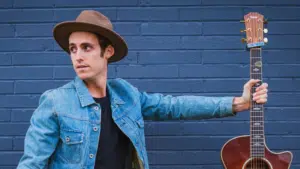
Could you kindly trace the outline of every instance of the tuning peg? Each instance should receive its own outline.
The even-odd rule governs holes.
[[[241,33],[248,31],[246,30],[240,30]]]
[[[264,24],[268,24],[268,19],[264,19]]]
[[[266,28],[265,27],[263,31],[265,32],[263,33],[268,33],[268,29]]]
[[[242,38],[241,41],[242,43],[246,43],[247,41],[247,39],[246,38]]]
[[[245,20],[240,20],[241,23],[245,23]]]
[[[268,43],[268,38],[265,37],[264,40],[265,43]]]

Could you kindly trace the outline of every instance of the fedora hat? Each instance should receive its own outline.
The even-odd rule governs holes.
[[[71,33],[79,31],[89,32],[97,34],[107,38],[111,43],[115,50],[114,54],[108,61],[109,63],[118,61],[122,59],[127,55],[128,51],[127,44],[119,34],[114,31],[111,21],[107,17],[101,13],[97,11],[91,10],[83,10],[78,16],[75,21],[68,21],[62,22],[56,25],[53,30],[53,34],[54,38],[61,48],[70,54],[69,49],[69,37]]]

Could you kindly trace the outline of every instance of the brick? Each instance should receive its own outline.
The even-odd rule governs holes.
[[[219,163],[220,158],[219,160],[220,153],[217,151],[157,151],[155,152],[149,151],[149,161],[151,161],[151,164],[169,165],[173,165],[192,164],[199,164],[204,165],[211,164],[215,164]]]
[[[213,136],[217,135],[219,136],[238,135],[242,135],[249,134],[249,126],[250,126],[249,122],[245,123],[244,121],[236,122],[222,122],[224,123],[216,122],[210,122],[205,121],[201,122],[156,122],[146,123],[145,128],[147,137],[148,136],[194,136],[198,135],[205,136]],[[300,122],[288,121],[290,122],[275,122],[271,121],[266,123],[265,124],[265,134],[268,135],[296,135],[300,132],[296,127]],[[228,118],[236,118],[234,117],[225,117]]]
[[[263,15],[264,15],[265,18],[269,19],[269,21],[282,20],[288,21],[295,20],[299,20],[300,18],[300,13],[298,12],[300,8],[298,7],[283,7],[278,6],[274,7],[246,7],[244,10],[244,14],[246,14],[253,11],[258,12]],[[283,2],[285,1],[280,1]],[[278,12],[279,11],[281,12]]]
[[[5,151],[12,150],[13,147],[12,142],[12,138],[2,137],[0,137],[0,149],[1,151]]]
[[[41,94],[45,91],[49,89],[51,89],[59,87],[65,84],[70,81],[59,81],[47,80],[45,81],[16,81],[15,84],[15,93],[18,94]]]
[[[14,82],[10,81],[0,81],[0,94],[10,94],[14,93]]]
[[[179,51],[143,51],[139,52],[139,55],[138,60],[139,64],[182,64],[189,64],[189,63],[193,64],[198,63],[202,63],[202,59],[201,52],[199,51],[194,51],[183,50]]]
[[[52,24],[45,24],[41,23],[39,24],[17,24],[16,27],[16,36],[19,37],[51,37],[52,35],[52,30],[54,25]]]
[[[0,31],[1,29],[0,33],[0,37],[14,37],[15,33],[14,26],[10,24],[2,24],[4,25],[0,25]]]
[[[2,44],[0,47],[0,51],[4,52],[7,51],[14,51],[12,52],[19,51],[44,51],[53,50],[53,41],[50,39],[40,39],[31,38],[27,39],[0,39],[0,44]]]
[[[271,36],[267,36],[269,42],[268,43],[264,48],[267,49],[299,49],[299,44],[298,46],[297,42],[300,37],[300,35],[269,35]]]
[[[203,63],[206,64],[225,64],[223,63],[230,64],[250,64],[250,52],[248,51],[225,50],[220,51],[207,50],[202,52],[203,59]],[[291,64],[300,63],[300,59],[298,56],[298,50],[266,50],[262,49],[262,56],[263,67],[265,63],[266,64],[272,64],[274,63],[279,64],[277,63],[286,64]],[[284,58],[284,60],[282,56],[286,56]]]
[[[75,75],[76,77],[76,74],[73,68],[74,67],[69,66],[67,67],[55,67],[54,70],[54,79],[70,79],[74,78]]]
[[[219,151],[226,142],[233,138],[238,136],[214,136],[210,137],[204,136],[164,136],[158,137],[154,136],[152,137],[147,137],[146,140],[147,144],[147,148],[151,151],[155,150],[172,151],[181,150],[185,151],[200,150],[212,150]],[[265,139],[267,143],[267,146],[272,149],[284,149],[288,150],[295,149],[300,149],[300,145],[296,143],[300,142],[300,139],[298,136],[266,136]]]
[[[167,0],[141,0],[140,3],[143,6],[179,6],[196,5],[201,5],[201,0],[184,0],[186,1],[178,0],[173,0],[171,1]]]
[[[55,0],[55,6],[58,7],[87,7],[110,6],[116,7],[119,6],[135,6],[138,4],[138,0],[123,1],[117,0],[103,0],[99,1],[89,0],[85,0],[84,3],[80,0],[65,0],[63,1],[59,0]]]
[[[298,56],[299,51],[297,50],[280,50],[269,51],[263,50],[262,57],[263,59],[263,63],[274,64],[272,63],[276,64],[280,63],[281,64],[299,64],[300,62],[300,58]],[[284,55],[284,60],[283,58]]]
[[[267,82],[269,85],[269,90],[272,92],[283,92],[281,91],[290,92],[299,92],[300,90],[300,80],[283,79],[279,80],[280,79],[270,79],[272,80],[267,80]]]
[[[119,8],[117,12],[117,20],[128,21],[173,21],[178,19],[178,13],[179,13],[178,9],[172,8]]]
[[[4,10],[0,11],[0,23],[18,23],[23,22],[21,23],[28,22],[52,22],[53,20],[53,10],[43,9],[12,9],[8,10]]]
[[[186,168],[191,169],[224,169],[224,167],[220,165],[193,165],[187,164],[189,165],[151,165],[153,169],[188,169]]]
[[[245,47],[240,41],[240,37],[234,36],[183,36],[181,42],[181,49],[244,49]]]
[[[5,165],[9,166],[10,165],[17,165],[22,155],[22,153],[18,152],[0,152],[0,157],[1,161],[0,162],[0,166]]]
[[[227,79],[229,80],[219,79],[205,79],[207,80],[203,80],[202,91],[203,92],[242,92],[243,88],[243,85],[248,81],[246,80],[235,80]]]
[[[298,70],[300,69],[300,65],[273,65],[267,64],[269,65],[264,65],[263,74],[264,77],[281,77],[279,78],[288,77],[292,78],[296,77],[300,77],[300,72]]]
[[[22,79],[52,79],[53,75],[53,68],[49,67],[2,67],[4,68],[0,68],[0,79],[15,79],[13,80]]]
[[[125,78],[166,78],[178,77],[178,67],[176,66],[170,65],[166,65],[146,66],[140,66],[136,65],[138,66],[118,66],[117,68],[117,72],[116,76],[118,77]]]
[[[84,9],[55,9],[54,12],[54,20],[55,22],[70,21],[74,21],[77,17]],[[111,21],[116,20],[116,9],[99,8],[95,8],[97,9],[93,9],[100,12],[109,18]],[[65,2],[64,0],[63,2]]]
[[[300,109],[299,108],[295,108],[289,107],[291,108],[265,108],[265,120],[271,121],[269,120],[286,121],[299,121],[300,119],[300,118],[297,113]]]
[[[126,35],[125,39],[127,42],[129,50],[136,49],[176,49],[180,48],[180,37],[168,36],[151,37],[147,36],[148,37],[133,36],[127,37]]]
[[[139,23],[131,22],[127,22],[121,23],[123,22],[119,22],[117,23],[113,23],[114,29],[116,32],[123,36],[124,35],[140,35],[140,30],[141,24]]]
[[[300,94],[296,93],[289,94],[283,93],[276,93],[272,94],[274,93],[270,94],[269,95],[268,101],[267,105],[270,106],[274,106],[279,107],[284,106],[288,107],[293,106],[300,106],[300,101],[299,103],[300,98]]]
[[[13,1],[11,0],[3,0],[1,1],[0,2],[0,8],[12,8],[13,4]]]
[[[242,17],[243,19],[243,12],[242,8],[238,7],[195,7],[192,7],[188,8],[181,8],[179,11],[180,20],[189,21],[210,21],[219,20],[217,21],[224,20],[235,20],[233,21],[240,20]]]
[[[250,59],[249,52],[245,51],[229,50],[207,50],[202,52],[203,59],[203,63],[206,64],[250,64]]]
[[[141,27],[141,31],[142,35],[201,35],[202,33],[202,23],[197,22],[177,23],[167,22],[169,23],[142,23]]]
[[[36,7],[54,7],[54,3],[52,1],[42,0],[25,0],[27,1],[19,0],[14,0],[14,7],[18,8],[22,8],[31,7],[29,8]]]
[[[221,0],[213,0],[215,1],[207,0],[202,0],[202,4],[205,5],[298,5],[300,4],[299,1],[295,0],[286,1],[276,0],[263,0],[265,1],[257,0],[248,1],[232,0],[223,1]]]
[[[66,52],[20,52],[16,53],[13,53],[12,55],[12,59],[13,65],[71,65],[72,63],[72,62],[69,56]]]
[[[0,103],[0,108],[29,108],[36,107],[38,103],[39,97],[35,95],[34,96],[32,95],[23,96],[17,95],[0,95],[0,99],[2,100]]]
[[[0,53],[0,64],[1,66],[10,65],[12,64],[12,58],[10,53]]]
[[[62,49],[54,40],[54,51],[57,52],[62,53],[66,51],[62,50]],[[66,52],[65,54],[69,56]]]
[[[140,91],[155,92],[174,92],[178,93],[183,92],[202,92],[203,90],[203,82],[202,80],[198,80],[192,79],[191,80],[187,79],[154,79],[156,80],[150,79],[132,79],[134,80],[129,79],[128,81],[138,88]]]
[[[242,28],[241,23],[239,22],[204,22],[203,25],[203,35],[241,35],[240,31]]]
[[[1,166],[1,169],[14,169],[18,166]],[[21,158],[21,157],[20,156],[20,158]]]
[[[297,21],[284,21],[274,22],[272,21],[268,23],[267,28],[269,28],[268,30],[268,34],[272,34],[270,35],[277,34],[285,35],[296,34],[300,34],[300,30],[296,28],[298,28],[300,27],[300,23]]]
[[[34,112],[34,109],[13,109],[11,113],[12,114],[11,117],[11,121],[16,122],[29,122],[33,112]]]
[[[19,124],[15,123],[17,124],[0,124],[0,129],[2,137],[3,136],[14,136],[19,135],[23,136],[25,135],[27,130],[28,130],[29,124]],[[6,129],[11,129],[9,130]]]
[[[76,74],[74,68],[70,66],[66,67],[55,67],[54,70],[54,79],[73,79]],[[114,78],[115,76],[115,70],[114,66],[110,65],[109,64],[108,71],[108,78]]]
[[[228,78],[233,77],[248,77],[249,68],[248,66],[232,65],[181,65],[179,68],[179,77],[186,77],[184,78],[191,77],[216,77]]]
[[[138,52],[134,51],[128,51],[128,55],[126,57],[121,60],[120,61],[111,63],[110,65],[114,65],[127,64],[136,64],[138,59],[137,60],[138,56]]]
[[[11,120],[11,110],[7,109],[0,109],[0,122],[6,122]]]
[[[22,137],[18,137],[14,139],[13,140],[13,150],[22,151],[24,151],[24,139],[26,138]]]

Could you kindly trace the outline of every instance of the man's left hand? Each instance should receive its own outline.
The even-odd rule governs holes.
[[[251,79],[246,83],[245,83],[242,96],[241,97],[237,97],[234,99],[233,108],[235,112],[238,112],[251,109],[250,108],[251,100],[251,89],[254,85],[260,81],[259,79]],[[253,101],[254,101],[259,104],[264,104],[267,102],[268,92],[268,84],[266,83],[261,83],[263,84],[256,88],[255,92],[253,94]]]

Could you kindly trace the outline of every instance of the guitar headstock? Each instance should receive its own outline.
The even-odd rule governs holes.
[[[248,48],[261,47],[265,45],[268,41],[266,37],[265,39],[263,34],[268,32],[268,30],[264,28],[264,23],[265,25],[266,21],[264,18],[264,16],[256,12],[251,12],[246,15],[244,15],[244,20],[245,26],[246,29],[241,31],[242,32],[246,32],[246,38],[244,38],[243,37],[242,42],[246,42]]]

